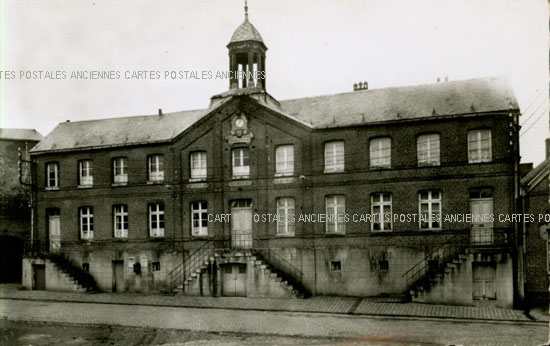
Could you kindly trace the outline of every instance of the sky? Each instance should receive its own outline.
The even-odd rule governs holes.
[[[249,0],[249,19],[260,32],[268,48],[266,61],[267,89],[278,100],[352,91],[353,82],[368,81],[369,89],[431,83],[438,78],[453,80],[499,75],[509,75],[522,112],[521,150],[523,162],[539,163],[545,158],[544,139],[549,137],[548,3],[543,0],[415,0],[299,0]],[[211,96],[227,90],[229,82],[225,79],[164,78],[166,71],[210,71],[214,72],[228,70],[227,44],[233,32],[244,19],[244,0],[165,0],[161,1],[129,0],[37,0],[15,1],[0,0],[1,12],[0,72],[0,94],[0,127],[17,128],[34,128],[46,136],[59,122],[126,116],[156,114],[160,108],[166,113],[207,107]],[[70,74],[77,71],[117,71],[120,79],[70,79]],[[51,79],[45,72],[65,73],[65,78]],[[143,79],[131,79],[139,71],[150,71]]]

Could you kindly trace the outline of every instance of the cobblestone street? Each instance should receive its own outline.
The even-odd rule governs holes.
[[[324,338],[323,343],[332,344],[349,339],[368,345],[446,345],[450,344],[475,345],[536,345],[545,341],[548,332],[546,324],[527,322],[482,322],[409,318],[390,318],[311,313],[247,311],[242,310],[189,308],[131,305],[99,304],[44,301],[32,301],[3,299],[0,304],[0,317],[13,321],[21,321],[112,326],[135,327],[157,329],[168,329],[201,332],[272,335],[294,337],[307,337]],[[136,343],[142,345],[157,344],[153,339],[151,341]],[[24,345],[40,345],[37,343],[28,343]]]

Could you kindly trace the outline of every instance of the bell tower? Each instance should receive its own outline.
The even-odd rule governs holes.
[[[265,61],[267,48],[262,39],[261,35],[253,25],[249,22],[247,1],[245,0],[245,18],[243,23],[235,30],[227,47],[229,51],[229,68],[231,73],[230,78],[230,89],[256,89],[265,90],[266,86]]]

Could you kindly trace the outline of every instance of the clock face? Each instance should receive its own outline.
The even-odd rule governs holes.
[[[235,126],[239,128],[242,128],[244,125],[244,120],[242,119],[237,119],[235,122]]]

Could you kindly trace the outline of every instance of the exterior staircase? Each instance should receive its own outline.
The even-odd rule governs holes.
[[[96,282],[90,274],[74,264],[61,254],[49,254],[46,259],[50,261],[57,269],[61,277],[64,277],[64,281],[70,285],[73,290],[83,292],[99,292]]]
[[[254,270],[255,277],[262,276],[263,280],[269,280],[271,285],[279,286],[278,295],[297,298],[305,298],[310,294],[298,281],[304,276],[301,272],[282,257],[271,249],[226,249],[215,248],[212,242],[206,242],[197,249],[169,274],[171,291],[176,294],[195,295],[215,295],[211,285],[197,289],[197,282],[213,270],[214,263],[221,264],[239,263],[253,265],[249,270]]]

